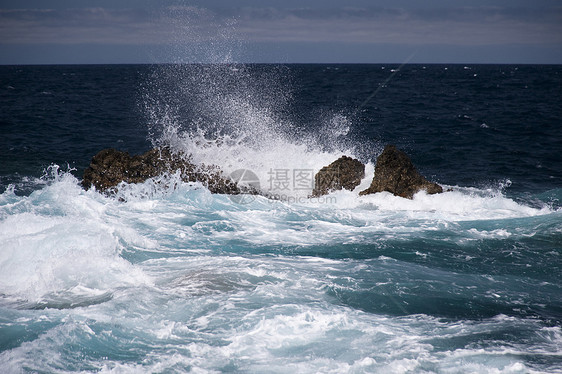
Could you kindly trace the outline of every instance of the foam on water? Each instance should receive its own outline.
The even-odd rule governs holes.
[[[103,197],[94,191],[83,191],[74,177],[67,173],[59,176],[48,186],[25,197],[16,197],[10,188],[1,195],[0,238],[2,242],[1,279],[2,293],[35,300],[55,292],[83,292],[88,289],[95,293],[108,292],[107,284],[122,285],[148,282],[150,278],[139,272],[119,256],[124,252],[168,250],[173,251],[205,251],[232,242],[275,245],[295,245],[304,246],[335,242],[372,242],[371,235],[376,234],[388,238],[409,234],[455,229],[465,238],[509,238],[535,234],[513,225],[489,229],[468,226],[461,228],[458,223],[472,221],[513,219],[559,214],[546,206],[540,209],[519,204],[499,194],[484,196],[460,188],[438,195],[417,194],[412,201],[385,193],[360,197],[353,191],[341,191],[330,194],[323,200],[302,198],[296,205],[259,196],[247,204],[240,204],[224,195],[212,195],[199,183],[182,183],[177,176],[162,177],[139,185],[122,185],[118,198]]]
[[[457,226],[466,220],[531,218],[558,214],[550,210],[529,208],[497,194],[490,196],[460,189],[437,196],[418,195],[412,201],[384,195],[361,197],[351,191],[332,193],[334,199],[324,205],[311,199],[294,204],[259,197],[247,204],[239,204],[224,195],[213,195],[199,183],[183,183],[176,175],[166,176],[137,185],[122,185],[119,197],[105,197],[94,191],[84,191],[69,173],[56,173],[43,189],[26,196],[15,196],[10,188],[1,195],[0,248],[0,293],[3,299],[0,309],[5,314],[13,304],[22,309],[14,320],[1,319],[0,326],[7,333],[26,325],[34,333],[0,354],[1,365],[9,370],[51,371],[100,370],[104,372],[190,371],[357,372],[419,372],[423,371],[513,373],[534,372],[522,357],[532,352],[540,357],[559,354],[561,329],[541,327],[538,321],[502,316],[488,320],[447,322],[425,315],[393,316],[362,311],[337,300],[348,292],[368,292],[371,280],[380,283],[374,296],[401,285],[385,285],[385,278],[395,272],[415,280],[419,275],[408,265],[383,257],[369,261],[296,256],[282,249],[288,245],[305,246],[383,241],[454,228],[460,236],[501,239],[520,234],[509,228],[488,230]],[[462,342],[490,332],[499,334],[510,329],[525,331],[535,343],[510,346],[490,341],[488,349]],[[460,289],[470,290],[470,279],[449,274]],[[263,245],[277,248],[277,254],[260,253]],[[24,309],[46,308],[37,314]],[[450,206],[458,201],[466,208]],[[392,275],[390,282],[401,282]]]
[[[84,192],[70,173],[59,173],[55,169],[52,183],[43,189],[34,192],[28,197],[16,197],[10,188],[3,195],[3,201],[11,203],[0,206],[3,218],[0,222],[0,268],[0,292],[4,296],[39,305],[70,305],[86,303],[88,298],[105,300],[115,288],[150,281],[142,273],[132,268],[130,264],[119,256],[122,249],[114,223],[108,213],[111,209],[96,192]],[[121,230],[127,233],[127,228],[119,224]]]
[[[18,368],[21,364],[31,370],[46,370],[64,367],[67,371],[100,369],[104,372],[152,372],[161,370],[213,372],[217,371],[320,372],[459,372],[519,373],[534,372],[518,357],[533,349],[538,356],[558,353],[559,329],[542,330],[535,323],[501,316],[480,322],[464,321],[448,323],[422,314],[398,318],[371,314],[331,304],[325,300],[318,276],[327,269],[341,266],[341,262],[307,260],[300,266],[290,259],[273,260],[238,258],[202,258],[183,262],[183,272],[188,274],[197,267],[216,273],[209,279],[217,285],[221,276],[230,273],[244,277],[259,271],[259,277],[250,281],[251,286],[231,288],[194,295],[178,295],[176,288],[182,285],[163,282],[157,289],[136,289],[134,295],[121,295],[112,302],[70,311],[71,315],[38,338],[0,355],[0,359],[6,368]],[[471,340],[470,336],[491,334],[520,329],[532,340],[543,334],[553,341],[549,344],[540,339],[531,347],[455,348],[455,341]],[[157,263],[151,261],[147,268],[162,272],[161,265],[181,270],[180,264],[162,260]],[[83,356],[74,358],[74,347],[80,347]],[[54,319],[61,318],[55,312],[45,311]]]
[[[135,185],[121,184],[117,196],[108,197],[93,190],[84,191],[75,177],[54,167],[30,196],[17,196],[12,187],[0,194],[0,367],[7,372],[296,372],[301,373],[426,372],[531,373],[559,371],[561,351],[559,261],[560,210],[543,205],[529,206],[505,196],[501,187],[489,189],[452,186],[453,191],[433,196],[420,192],[411,201],[384,193],[359,197],[358,192],[370,184],[375,167],[368,161],[365,178],[355,191],[337,191],[321,198],[308,198],[310,190],[289,190],[281,201],[258,195],[244,201],[225,195],[213,195],[200,183],[183,183],[177,174],[160,176]],[[249,169],[257,175],[263,192],[280,192],[269,186],[272,171],[318,170],[344,154],[371,160],[381,145],[368,143],[371,155],[350,144],[353,121],[340,113],[324,112],[312,130],[302,127],[291,113],[291,79],[282,68],[266,74],[249,66],[234,65],[228,54],[217,53],[209,65],[171,65],[156,67],[143,88],[142,108],[148,119],[153,144],[187,152],[196,163],[217,164],[227,175],[238,169]],[[179,7],[175,10],[209,16]]]

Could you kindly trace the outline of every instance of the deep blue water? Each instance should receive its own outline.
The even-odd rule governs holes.
[[[382,372],[503,373],[562,372],[562,104],[562,67],[522,65],[221,65],[1,66],[0,71],[0,364],[3,372]],[[257,174],[263,192],[283,193],[279,202],[260,197],[242,200],[210,193],[201,185],[184,183],[169,174],[140,185],[122,185],[116,197],[80,188],[79,181],[93,154],[109,146],[137,154],[155,145],[166,145],[191,153],[194,161],[219,165],[226,174],[242,168]],[[410,201],[384,193],[360,197],[357,192],[371,183],[376,156],[391,142],[407,152],[423,175],[453,191],[431,196],[420,193]],[[297,183],[297,173],[316,171],[344,154],[354,156],[367,164],[367,177],[356,191],[339,191],[321,199],[310,199],[308,190]]]

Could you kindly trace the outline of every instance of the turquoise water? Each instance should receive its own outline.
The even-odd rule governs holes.
[[[560,89],[559,68],[549,67],[448,66],[407,66],[365,105],[365,93],[392,73],[380,66],[228,66],[2,67],[3,102],[1,122],[3,131],[0,208],[0,366],[3,372],[120,372],[477,373],[562,373],[562,213],[560,209],[560,108],[552,94]],[[254,171],[264,192],[282,192],[280,201],[257,196],[242,200],[224,195],[213,195],[199,183],[182,183],[176,175],[165,175],[138,185],[121,185],[117,197],[80,188],[80,176],[90,157],[105,146],[117,146],[138,153],[153,144],[165,144],[191,152],[195,160],[219,164],[227,174],[242,167]],[[425,175],[453,190],[431,197],[422,192],[409,201],[386,193],[358,197],[373,177],[374,159],[386,142],[404,147]],[[318,170],[345,153],[367,162],[366,177],[355,191],[338,191],[319,199],[308,198],[309,190],[296,188],[293,170]],[[36,77],[36,86],[18,87],[21,72]],[[51,79],[59,90],[46,91]],[[465,82],[476,74],[486,80]],[[521,94],[526,84],[532,95]]]

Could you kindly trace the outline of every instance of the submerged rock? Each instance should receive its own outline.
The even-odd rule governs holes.
[[[397,196],[412,199],[414,194],[421,190],[425,190],[429,194],[443,193],[443,190],[441,186],[426,179],[418,172],[408,156],[403,151],[399,150],[393,145],[387,145],[380,156],[377,158],[374,177],[372,182],[369,188],[359,193],[363,195],[386,191],[390,192]]]
[[[365,175],[365,165],[357,160],[347,156],[343,156],[338,159],[327,166],[322,168],[315,176],[315,186],[311,196],[321,196],[333,191],[340,190],[344,188],[348,190],[353,190],[360,184]]]
[[[104,149],[93,157],[89,167],[85,170],[82,185],[86,190],[93,186],[98,190],[104,192],[109,192],[122,182],[131,183],[141,183],[150,178],[156,177],[165,173],[174,173],[179,170],[182,179],[186,182],[202,182],[212,193],[231,194],[239,194],[240,190],[235,182],[223,175],[219,168],[215,166],[196,165],[191,162],[189,157],[182,153],[174,153],[168,148],[155,148],[141,155],[132,156],[128,153],[112,149]]]

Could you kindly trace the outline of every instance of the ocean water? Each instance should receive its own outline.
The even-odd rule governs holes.
[[[215,65],[0,66],[0,369],[1,373],[130,372],[172,373],[562,373],[562,67],[519,65]],[[94,154],[108,146],[138,154],[160,144],[190,153],[196,162],[219,165],[224,173],[240,176],[275,197],[213,195],[199,183],[183,183],[176,175],[164,175],[137,185],[120,185],[116,196],[80,188],[81,175]],[[395,144],[409,154],[423,175],[451,190],[431,197],[421,191],[411,201],[385,193],[359,197],[357,193],[371,183],[376,158],[386,144]],[[320,198],[309,198],[314,173],[345,153],[366,163],[366,177],[356,191],[339,191]]]

